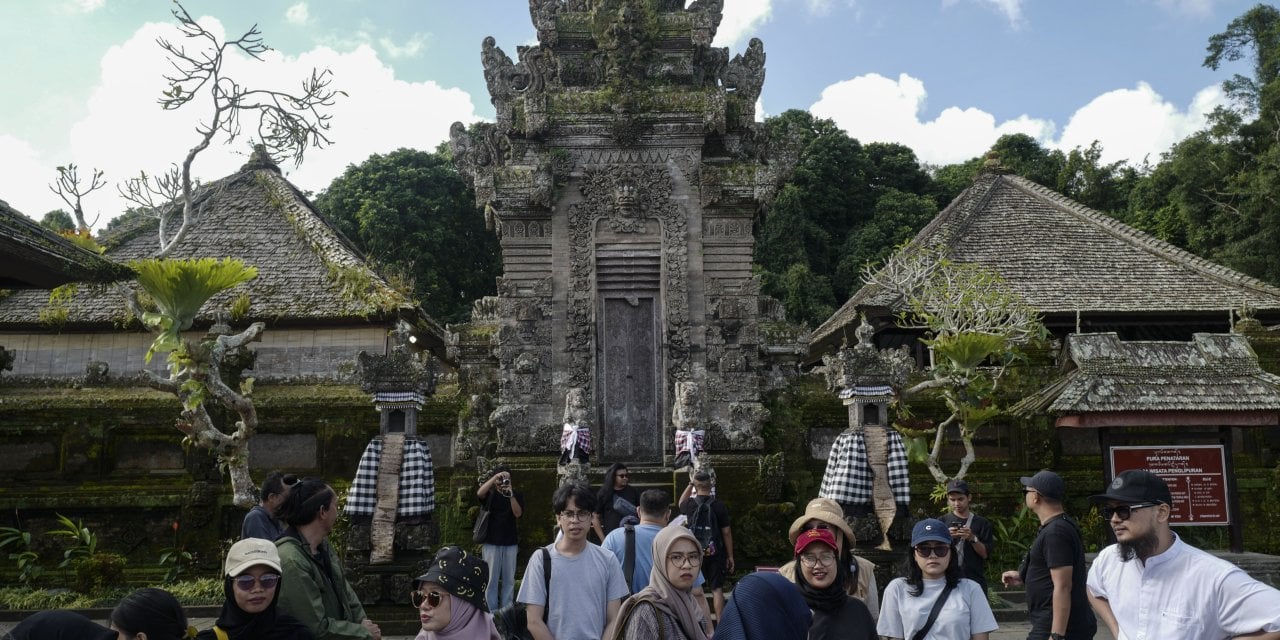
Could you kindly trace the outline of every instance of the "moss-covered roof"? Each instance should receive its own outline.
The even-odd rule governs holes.
[[[51,289],[70,282],[112,282],[130,278],[134,274],[128,267],[115,263],[73,243],[47,229],[0,200],[0,265],[0,289]]]
[[[212,298],[197,319],[197,327],[210,325],[215,309],[230,308],[237,324],[260,319],[278,323],[339,324],[405,317],[431,336],[428,342],[443,344],[443,330],[367,264],[366,259],[345,237],[322,218],[308,199],[282,176],[274,165],[256,158],[235,174],[201,187],[195,199],[199,211],[192,229],[170,254],[173,258],[234,257],[258,269],[258,277]],[[63,327],[96,328],[106,325],[118,325],[130,319],[119,293],[108,288],[82,287],[62,303],[66,311]],[[155,256],[158,250],[157,220],[145,217],[104,236],[108,256],[121,262]],[[41,324],[40,313],[50,305],[49,290],[18,292],[0,301],[0,326],[32,326]]]
[[[1268,316],[1280,311],[1280,288],[1201,258],[1024,178],[995,171],[980,173],[975,182],[920,231],[904,250],[941,245],[956,262],[978,264],[994,270],[1033,307],[1043,314],[1091,314],[1142,313],[1185,314],[1219,312],[1224,316],[1246,304]],[[903,300],[876,286],[864,286],[811,335],[811,353],[822,353],[837,347],[846,327],[856,326],[859,310],[903,311]]]
[[[1280,377],[1263,371],[1245,336],[1233,334],[1196,334],[1193,342],[1155,341],[1121,341],[1116,333],[1095,334],[1072,334],[1067,337],[1065,375],[1013,406],[1012,412],[1023,415],[1046,414],[1058,415],[1097,412],[1168,411],[1280,411]]]

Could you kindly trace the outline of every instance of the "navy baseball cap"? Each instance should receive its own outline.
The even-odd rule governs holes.
[[[1030,488],[1051,499],[1061,501],[1065,498],[1065,483],[1059,475],[1051,471],[1043,470],[1030,477],[1021,477],[1020,481],[1024,487]]]

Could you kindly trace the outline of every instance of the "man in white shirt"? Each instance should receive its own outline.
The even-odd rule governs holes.
[[[1103,504],[1103,514],[1115,533],[1117,542],[1101,551],[1089,570],[1087,586],[1092,607],[1117,640],[1220,640],[1228,638],[1257,638],[1280,639],[1280,591],[1253,579],[1233,564],[1183,543],[1170,529],[1171,494],[1164,480],[1147,470],[1130,470],[1118,474],[1105,493],[1090,497],[1093,502]]]

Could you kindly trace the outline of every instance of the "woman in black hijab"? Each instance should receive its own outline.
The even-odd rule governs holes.
[[[200,632],[196,640],[315,640],[315,636],[307,626],[287,614],[277,612],[277,603],[282,587],[280,558],[275,544],[264,539],[246,538],[231,546],[224,564],[224,603],[214,628]]]

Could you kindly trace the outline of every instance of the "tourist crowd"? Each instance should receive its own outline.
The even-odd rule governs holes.
[[[491,519],[477,538],[481,555],[459,545],[442,547],[410,593],[421,627],[416,640],[497,640],[519,636],[541,640],[757,640],[818,639],[985,640],[998,626],[987,599],[984,567],[996,542],[990,522],[970,511],[969,486],[961,480],[947,484],[949,513],[914,523],[910,555],[900,574],[878,594],[874,565],[853,552],[855,535],[839,502],[814,498],[787,530],[793,557],[776,571],[756,571],[738,580],[727,600],[721,594],[733,569],[733,538],[729,510],[714,496],[713,475],[698,471],[679,501],[679,515],[673,520],[667,491],[633,489],[626,466],[612,465],[598,493],[578,484],[563,484],[551,498],[557,529],[556,542],[534,551],[515,594],[516,523],[526,506],[508,468],[497,469],[475,494]],[[1031,640],[1093,639],[1100,619],[1115,638],[1214,640],[1237,637],[1280,639],[1280,591],[1255,580],[1234,565],[1188,545],[1169,529],[1173,498],[1165,482],[1152,472],[1125,471],[1091,501],[1099,504],[1117,539],[1086,569],[1080,528],[1064,510],[1065,482],[1050,470],[1022,478],[1025,504],[1042,525],[1019,568],[1001,575],[1006,586],[1025,585]],[[263,507],[246,518],[244,537],[230,548],[223,563],[224,604],[213,628],[197,632],[172,594],[152,587],[129,594],[111,613],[109,629],[71,611],[46,611],[24,619],[5,639],[170,640],[380,640],[383,632],[367,616],[327,538],[337,520],[337,493],[323,481],[272,474],[263,485]],[[704,591],[713,593],[714,618]]]

